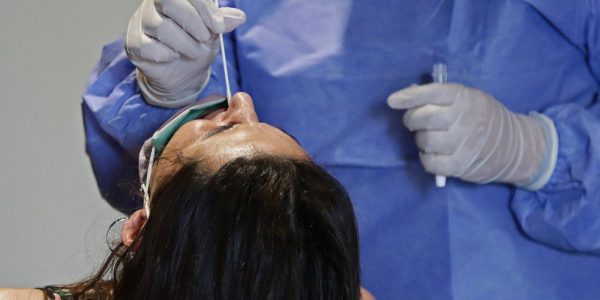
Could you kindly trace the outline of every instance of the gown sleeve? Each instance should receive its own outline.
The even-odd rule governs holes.
[[[529,237],[562,250],[600,255],[600,100],[596,89],[595,94],[575,103],[562,104],[547,108],[543,113],[554,121],[559,137],[559,150],[555,169],[549,182],[540,190],[533,192],[517,189],[513,195],[512,208],[522,229]],[[585,29],[586,39],[585,47],[587,51],[586,56],[592,74],[600,83],[600,21],[597,1],[588,1],[590,8],[590,15]],[[578,84],[566,82],[564,84]],[[584,105],[576,103],[589,103]]]

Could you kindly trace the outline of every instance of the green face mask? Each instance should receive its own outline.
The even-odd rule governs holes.
[[[143,146],[140,153],[140,164],[139,169],[140,175],[140,179],[142,183],[142,190],[144,194],[144,207],[149,217],[149,185],[152,172],[152,167],[155,159],[158,158],[178,129],[188,122],[198,119],[218,109],[228,107],[227,101],[225,97],[212,95],[188,107],[173,117],[157,130],[149,140]]]
[[[156,156],[160,155],[170,140],[178,129],[188,122],[199,118],[221,108],[227,108],[227,102],[225,98],[219,98],[206,102],[193,105],[183,111],[170,120],[154,133],[151,139],[151,144],[156,150]]]

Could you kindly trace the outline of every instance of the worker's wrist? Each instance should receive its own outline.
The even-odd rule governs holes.
[[[152,86],[147,77],[138,69],[136,69],[136,79],[142,95],[144,99],[148,104],[161,107],[170,108],[177,108],[185,106],[195,102],[198,97],[207,85],[210,78],[211,70],[209,67],[200,86],[196,88],[189,88],[179,91],[176,89],[169,91],[160,91]]]
[[[535,112],[530,112],[529,117],[536,121],[541,128],[543,133],[544,143],[543,142],[544,147],[541,160],[533,175],[528,180],[515,184],[518,186],[525,189],[533,191],[538,190],[545,186],[552,176],[555,168],[558,154],[559,140],[557,131],[553,121],[548,117],[542,114]]]

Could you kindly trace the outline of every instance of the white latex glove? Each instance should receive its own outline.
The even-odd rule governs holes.
[[[219,49],[218,34],[229,32],[245,22],[246,18],[244,11],[228,7],[219,8],[210,0],[143,0],[141,4],[132,17],[128,26],[126,41],[126,52],[131,61],[136,65],[138,84],[145,99],[148,103],[164,107],[178,107],[186,105],[194,101],[206,85],[210,76],[210,67],[214,60]]]
[[[528,116],[511,112],[506,107],[491,96],[480,91],[457,84],[431,84],[422,86],[413,86],[394,93],[388,99],[388,105],[395,109],[408,109],[403,118],[405,126],[410,130],[416,132],[416,142],[419,149],[421,161],[427,172],[439,175],[458,177],[466,181],[478,183],[503,182],[533,190],[543,187],[551,177],[555,165],[558,146],[558,137],[553,122],[545,116],[537,113],[532,113]]]

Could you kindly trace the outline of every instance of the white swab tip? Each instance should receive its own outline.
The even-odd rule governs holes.
[[[446,186],[446,178],[445,176],[441,176],[437,175],[436,178],[436,185],[438,188],[442,188]]]

